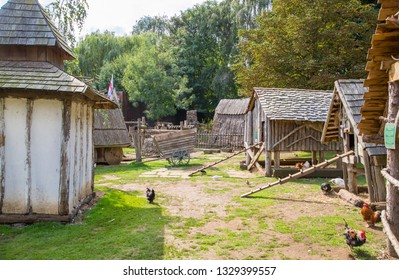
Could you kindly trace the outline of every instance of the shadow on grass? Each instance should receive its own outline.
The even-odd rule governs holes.
[[[149,204],[144,198],[140,198],[135,193],[112,190],[106,190],[105,194],[95,207],[87,212],[80,224],[40,223],[23,227],[0,226],[0,259],[7,260],[130,260],[162,260],[164,255],[164,228],[167,222],[167,218],[163,216],[161,207]]]

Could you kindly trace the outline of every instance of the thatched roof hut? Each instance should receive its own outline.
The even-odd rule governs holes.
[[[207,147],[230,148],[239,148],[243,147],[244,141],[244,132],[245,114],[247,110],[249,102],[249,98],[244,99],[224,99],[220,101],[215,111],[213,122],[212,130],[210,134],[211,135],[207,134],[208,138],[207,143]]]
[[[212,134],[233,134],[242,135],[244,132],[245,115],[249,104],[249,98],[244,99],[225,99],[221,100],[215,110],[215,113],[213,121]]]
[[[94,123],[94,145],[96,153],[95,156],[95,161],[98,163],[119,164],[123,158],[123,153],[122,148],[130,146],[132,142],[125,123],[121,109],[101,109],[95,110]]]

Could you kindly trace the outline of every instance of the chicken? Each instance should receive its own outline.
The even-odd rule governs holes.
[[[252,186],[252,183],[248,180],[246,180],[246,184],[250,187]]]
[[[374,226],[374,224],[381,221],[381,213],[378,211],[373,211],[369,206],[367,203],[363,203],[363,208],[362,206],[361,212],[363,219],[363,220],[367,222],[368,226]]]
[[[324,183],[322,184],[321,185],[321,189],[324,195],[325,193],[325,195],[331,192],[332,190],[331,185],[328,183]]]
[[[205,175],[206,173],[205,169],[201,169],[200,171],[202,175]]]
[[[303,169],[307,169],[311,167],[311,165],[307,160],[304,164]]]
[[[366,241],[366,235],[364,230],[360,230],[358,231],[354,229],[349,227],[346,221],[344,219],[345,223],[345,227],[344,236],[347,246],[348,245],[351,251],[353,248],[354,247],[358,247],[363,245]]]
[[[152,204],[155,199],[155,191],[152,189],[147,188],[146,193],[147,200]]]
[[[332,179],[328,182],[332,183],[337,186],[341,187],[345,187],[345,181],[341,178],[335,178],[333,179]]]
[[[304,167],[304,163],[302,162],[298,162],[300,163],[296,163],[295,168],[302,169]]]

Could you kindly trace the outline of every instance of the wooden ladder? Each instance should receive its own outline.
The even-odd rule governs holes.
[[[351,155],[354,154],[354,151],[350,151],[343,154],[337,156],[331,159],[325,161],[319,164],[313,166],[304,170],[302,170],[294,174],[288,176],[284,178],[259,188],[245,194],[241,195],[241,198],[248,197],[248,196],[261,191],[265,189],[267,189],[277,185],[281,185],[285,183],[286,183],[292,179],[297,179],[312,173],[318,169],[320,168],[324,168],[331,164],[332,163],[340,159]]]

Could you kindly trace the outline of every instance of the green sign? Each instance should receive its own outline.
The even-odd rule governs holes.
[[[385,143],[385,147],[388,149],[395,149],[396,131],[396,124],[391,123],[387,123],[385,126],[384,135]]]

